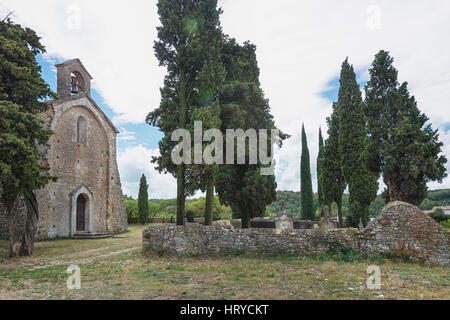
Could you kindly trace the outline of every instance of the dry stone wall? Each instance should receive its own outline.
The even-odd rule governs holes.
[[[345,247],[354,249],[363,254],[384,253],[388,252],[407,255],[416,260],[450,267],[450,253],[449,249],[450,233],[427,216],[418,208],[404,202],[395,202],[388,205],[373,222],[361,233],[353,229],[332,229],[328,230],[314,229],[281,230],[275,229],[240,229],[232,230],[219,227],[207,227],[199,225],[191,225],[182,227],[170,226],[148,226],[143,233],[143,254],[164,254],[180,256],[225,254],[229,254],[237,251],[260,254],[279,254],[288,255],[317,254],[326,250],[332,245],[338,243]]]

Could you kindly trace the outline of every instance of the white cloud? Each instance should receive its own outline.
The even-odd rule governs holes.
[[[176,198],[176,180],[170,175],[164,175],[155,170],[155,165],[151,163],[152,157],[160,155],[158,150],[147,149],[141,145],[137,146],[129,147],[124,150],[118,152],[117,158],[122,184],[123,192],[136,198],[139,190],[139,184],[142,174],[145,174],[149,186],[149,197],[153,199],[172,198]]]
[[[299,190],[299,177],[301,146],[300,141],[301,123],[305,122],[311,159],[311,167],[314,187],[316,191],[316,159],[318,151],[318,130],[321,125],[325,137],[327,131],[325,119],[331,112],[331,102],[321,97],[320,93],[328,90],[328,82],[339,75],[341,64],[347,55],[357,70],[367,70],[377,52],[381,49],[390,51],[399,70],[399,81],[408,81],[412,93],[417,97],[420,109],[429,116],[434,128],[442,127],[444,123],[450,122],[450,110],[447,106],[450,99],[450,56],[446,54],[450,49],[450,42],[446,41],[450,30],[450,2],[444,0],[431,2],[417,1],[313,1],[262,1],[258,0],[232,1],[222,1],[224,12],[222,20],[224,31],[241,41],[250,40],[256,44],[263,88],[270,101],[278,126],[284,131],[293,135],[278,155],[281,160],[277,173],[280,189]],[[380,9],[380,30],[366,28],[369,17],[367,8],[375,3]],[[444,153],[450,157],[447,134],[440,136],[446,144]],[[431,188],[449,186],[450,179],[445,179],[444,184],[430,184]],[[368,79],[368,72],[364,71],[359,80],[364,81]]]
[[[113,120],[117,123],[130,122],[134,123],[143,122],[148,112],[158,106],[160,101],[159,88],[163,83],[164,69],[159,67],[153,51],[153,43],[156,38],[156,27],[159,23],[157,12],[156,1],[143,0],[139,1],[74,0],[69,2],[57,0],[43,0],[31,2],[27,0],[2,0],[0,11],[2,15],[9,11],[14,11],[14,20],[27,25],[37,31],[47,49],[48,55],[67,59],[79,57],[94,78],[93,86],[102,96],[107,104],[117,115]]]
[[[332,0],[312,1],[284,0],[220,0],[223,11],[222,22],[223,30],[241,42],[249,40],[257,45],[262,86],[270,100],[273,114],[279,128],[293,136],[277,154],[278,160],[277,176],[280,189],[299,190],[300,142],[301,123],[305,122],[310,152],[314,189],[316,189],[316,160],[318,149],[318,130],[321,125],[326,137],[326,118],[331,112],[331,103],[319,94],[326,91],[329,81],[339,75],[341,62],[348,56],[356,70],[363,70],[360,80],[368,80],[367,68],[380,48],[390,51],[399,70],[400,81],[408,81],[422,111],[428,115],[435,128],[444,128],[444,123],[450,123],[450,60],[448,35],[450,31],[450,2],[446,0],[425,1],[351,0],[345,2]],[[8,8],[15,11],[15,20],[33,28],[41,35],[50,55],[65,58],[79,57],[94,77],[94,85],[116,115],[113,120],[117,124],[143,122],[147,113],[159,105],[159,88],[163,83],[164,69],[159,67],[153,51],[153,43],[156,38],[156,27],[159,23],[155,0],[116,1],[96,0],[74,0],[69,3],[57,0],[1,0],[0,13],[6,13]],[[139,180],[126,173],[135,163],[121,162],[122,181],[128,190],[132,190],[131,184]],[[373,5],[380,7],[380,28],[367,28],[368,21],[373,21],[368,8]],[[450,134],[442,132],[441,137],[446,144],[444,153],[450,157]],[[175,189],[170,183],[162,187],[166,192],[165,197],[174,196]],[[79,29],[72,27],[77,25],[74,7],[80,9]],[[430,184],[431,188],[450,186],[450,179],[446,178],[443,185]],[[148,158],[141,165],[140,170],[151,170]],[[131,147],[121,153],[137,151]]]
[[[136,139],[135,132],[127,131],[121,128],[120,133],[117,138],[118,141],[135,141]]]

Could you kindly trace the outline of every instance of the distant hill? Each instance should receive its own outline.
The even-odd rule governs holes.
[[[290,213],[297,216],[300,215],[300,192],[284,191],[277,191],[277,199],[275,202],[268,206],[268,213],[275,214],[281,211],[281,206],[284,200],[285,206],[285,210]],[[427,197],[419,207],[423,210],[430,210],[436,206],[443,206],[450,205],[450,189],[437,190],[429,191]],[[385,202],[379,195],[369,208],[369,213],[370,217],[374,217],[378,215],[380,211],[384,208]],[[345,214],[348,207],[349,195],[343,195],[343,210]],[[318,205],[317,193],[314,197],[316,209]],[[334,208],[334,212],[338,209]]]

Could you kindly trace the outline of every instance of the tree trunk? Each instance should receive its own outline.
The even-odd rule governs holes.
[[[212,181],[208,181],[207,189],[206,193],[205,212],[205,224],[206,226],[210,226],[212,225],[213,217],[213,213],[214,193],[214,183],[212,179],[209,179]]]
[[[8,204],[7,207],[9,226],[9,239],[10,247],[9,254],[10,258],[15,258],[16,256],[16,247],[15,249],[16,241],[16,225],[14,208],[15,198],[11,196]]]
[[[366,205],[361,205],[362,215],[362,221],[364,228],[367,227],[368,221],[369,223],[368,210],[368,206]]]
[[[179,226],[184,226],[185,224],[185,188],[184,165],[182,164],[178,166],[177,181],[177,219],[176,224]]]
[[[343,223],[342,210],[342,202],[338,202],[340,203],[337,203],[338,209],[338,225],[339,223],[338,227],[341,228],[343,227]]]
[[[241,212],[242,228],[245,229],[249,229],[251,226],[251,220],[249,216],[248,212],[242,211]]]
[[[22,240],[19,256],[32,256],[34,249],[34,245],[37,232],[38,223],[39,217],[39,211],[36,196],[33,192],[30,197],[26,197],[27,214],[25,231]]]
[[[185,163],[181,163],[183,164],[178,165],[177,172],[177,226],[185,226],[185,201],[186,197],[185,190]],[[186,129],[186,124],[187,102],[186,81],[183,73],[180,78],[180,84],[179,99],[180,97],[178,115],[179,121],[178,125],[179,129]],[[186,152],[185,150],[182,152]]]

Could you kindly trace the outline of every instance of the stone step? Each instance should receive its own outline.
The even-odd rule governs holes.
[[[100,239],[109,238],[113,236],[112,234],[108,234],[104,233],[100,234],[101,233],[77,233],[72,236],[73,239]]]

